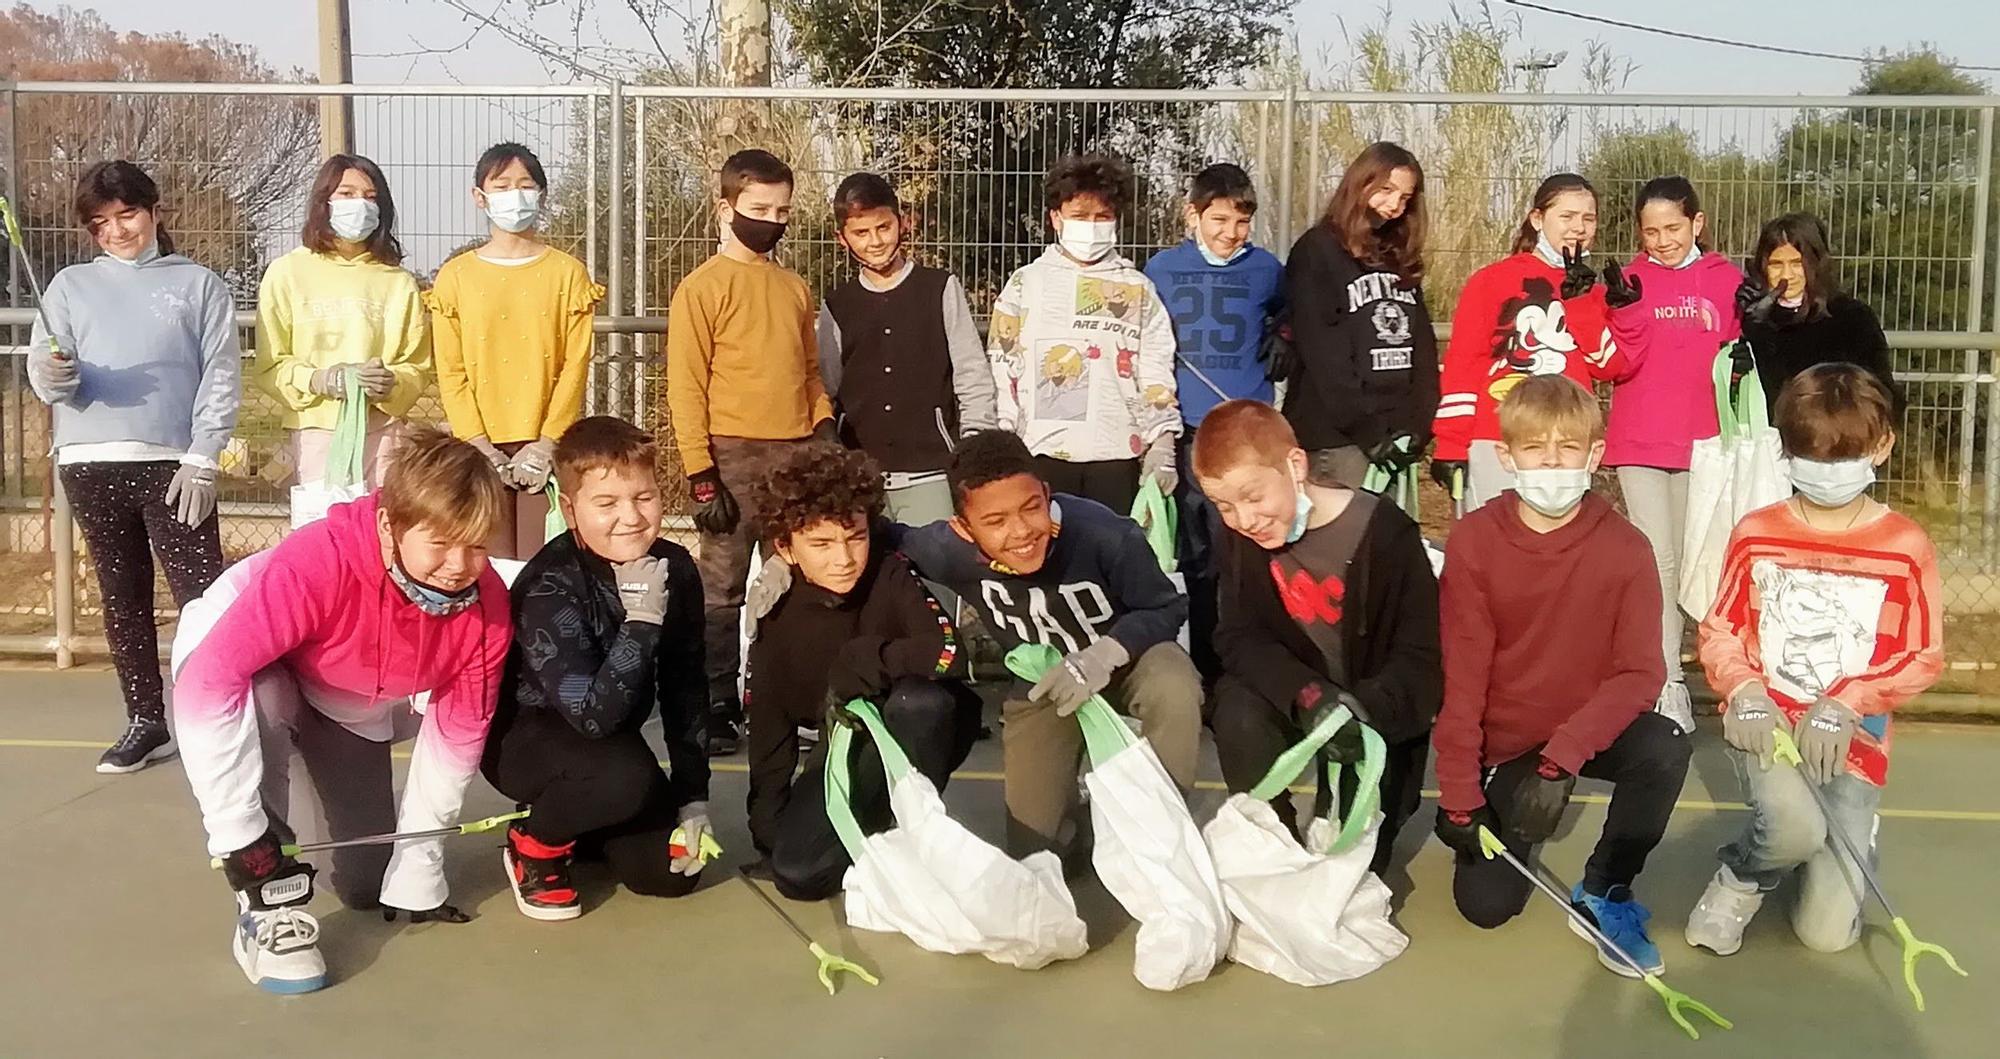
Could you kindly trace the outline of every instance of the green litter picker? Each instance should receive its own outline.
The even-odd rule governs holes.
[[[442,828],[408,832],[386,833],[343,840],[314,843],[302,845],[287,844],[280,846],[284,855],[295,856],[344,848],[372,845],[389,844],[426,839],[487,832],[529,815],[527,809]],[[211,858],[210,867],[219,870],[223,865],[223,858]]]
[[[871,986],[879,986],[879,979],[863,967],[842,957],[830,953],[817,942],[759,886],[750,874],[747,866],[740,866],[739,877],[771,912],[779,918],[799,940],[805,943],[809,951],[818,961],[818,980],[831,996],[837,992],[833,976],[836,972],[850,974]]]
[[[55,330],[50,323],[43,308],[45,300],[43,288],[26,249],[16,213],[11,202],[5,196],[0,196],[0,224],[4,224],[4,230],[11,246],[19,258],[35,297],[36,310],[48,339],[51,351],[58,359],[66,356],[56,341]]]

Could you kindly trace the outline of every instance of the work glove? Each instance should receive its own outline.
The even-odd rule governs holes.
[[[371,359],[354,368],[359,377],[362,390],[365,397],[372,401],[378,401],[387,397],[392,392],[395,382],[395,375],[380,359]]]
[[[344,400],[347,392],[346,380],[348,373],[358,371],[361,365],[351,363],[334,365],[316,370],[310,377],[308,388],[313,394],[326,398],[337,400]]]
[[[222,857],[222,869],[229,886],[248,897],[251,908],[262,910],[287,906],[304,906],[312,898],[314,869],[284,853],[278,835],[268,830],[249,845]]]
[[[758,624],[771,613],[787,593],[793,582],[793,569],[787,561],[772,555],[764,560],[755,579],[749,585],[745,595],[744,611],[750,627],[750,634],[754,638]]]
[[[1458,490],[1462,489],[1467,472],[1468,465],[1466,461],[1434,459],[1429,463],[1429,477],[1443,488],[1447,494],[1456,497]]]
[[[1149,477],[1156,481],[1161,492],[1171,497],[1178,482],[1176,445],[1177,437],[1171,433],[1161,433],[1147,448],[1142,456],[1140,474],[1142,482]]]
[[[80,387],[80,367],[74,351],[74,340],[59,336],[52,339],[61,352],[45,343],[32,346],[28,352],[28,371],[35,389],[46,396],[50,404],[66,402],[74,398]]]
[[[1615,261],[1607,261],[1602,271],[1602,277],[1605,287],[1605,300],[1610,309],[1622,309],[1639,302],[1643,296],[1643,285],[1637,273],[1626,277]]]
[[[406,910],[383,904],[380,909],[383,920],[391,923],[396,922],[399,915],[406,916],[411,926],[432,922],[459,924],[471,922],[472,917],[449,903],[442,903],[431,910]]]
[[[217,498],[217,470],[184,462],[178,466],[166,490],[165,503],[175,511],[176,518],[190,528],[201,526],[215,513]]]
[[[1564,273],[1560,289],[1560,297],[1565,300],[1579,297],[1589,292],[1600,281],[1597,273],[1591,269],[1585,259],[1585,254],[1581,247],[1564,246],[1560,252],[1564,268]]]
[[[1541,758],[1534,776],[1519,786],[1507,822],[1511,837],[1524,844],[1532,845],[1545,841],[1553,835],[1567,806],[1575,784],[1575,776],[1547,758]]]
[[[1030,700],[1055,706],[1058,716],[1066,717],[1075,713],[1090,697],[1103,691],[1109,684],[1117,669],[1130,661],[1129,653],[1117,640],[1105,637],[1064,657],[1059,665],[1050,668],[1032,687],[1029,694]]]
[[[546,438],[540,438],[521,447],[513,457],[503,475],[503,481],[521,492],[538,492],[544,489],[552,471],[556,442]]]
[[[1756,757],[1762,770],[1769,770],[1775,751],[1774,735],[1780,714],[1778,707],[1761,684],[1749,683],[1737,692],[1726,705],[1723,714],[1723,732],[1726,743],[1737,750]]]
[[[1299,358],[1288,313],[1281,313],[1266,320],[1262,339],[1258,353],[1258,361],[1264,365],[1266,378],[1274,383],[1287,381],[1295,375],[1299,365]]]
[[[666,559],[647,555],[631,561],[615,565],[613,571],[618,593],[625,612],[625,620],[658,625],[663,623],[667,597],[668,563]]]
[[[1490,806],[1483,804],[1471,811],[1438,810],[1434,827],[1435,834],[1449,848],[1458,854],[1476,859],[1482,856],[1478,832],[1482,827],[1498,834],[1500,825]]]
[[[468,443],[478,450],[489,462],[501,477],[503,484],[507,481],[511,459],[489,441],[488,436],[482,435],[469,439]]]
[[[1806,777],[1823,785],[1831,782],[1843,773],[1854,730],[1859,722],[1859,714],[1836,700],[1822,695],[1800,719],[1793,733]]]
[[[736,502],[715,468],[711,467],[688,477],[693,500],[697,507],[692,520],[701,532],[716,536],[726,536],[735,530],[740,519],[740,511]]]
[[[1301,729],[1308,733],[1317,728],[1326,715],[1343,706],[1349,710],[1353,720],[1337,729],[1321,752],[1327,759],[1344,767],[1360,763],[1365,758],[1365,747],[1361,733],[1364,711],[1359,701],[1346,690],[1325,682],[1311,680],[1298,692],[1294,703]]]
[[[879,636],[862,636],[848,641],[837,651],[828,672],[827,685],[829,696],[842,704],[856,698],[879,699],[889,691],[890,680],[881,654],[886,642]]]
[[[816,423],[811,433],[810,440],[817,443],[839,443],[838,428],[833,418],[827,418]]]
[[[682,806],[678,815],[681,854],[670,857],[670,871],[691,877],[699,873],[704,865],[700,852],[704,837],[710,833],[711,825],[706,801],[694,801]]]
[[[1371,464],[1393,474],[1415,463],[1421,456],[1413,435],[1403,432],[1389,436],[1368,449],[1366,455]]]
[[[1776,291],[1766,285],[1761,276],[1757,274],[1753,263],[1735,292],[1735,304],[1740,320],[1764,321],[1776,300]]]
[[[1740,339],[1728,345],[1731,362],[1731,374],[1732,382],[1740,379],[1756,369],[1753,349],[1750,342]]]

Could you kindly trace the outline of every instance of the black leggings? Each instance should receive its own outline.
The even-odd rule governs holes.
[[[1105,505],[1121,516],[1130,512],[1138,492],[1140,463],[1138,459],[1079,462],[1066,461],[1047,456],[1036,456],[1034,460],[1037,471],[1053,492],[1085,497]]]
[[[1648,711],[1637,716],[1609,747],[1584,763],[1580,775],[1614,783],[1603,832],[1585,867],[1584,890],[1601,897],[1611,885],[1631,885],[1664,834],[1689,765],[1691,746],[1676,724],[1662,715]],[[1533,885],[1502,859],[1478,859],[1458,853],[1453,883],[1454,902],[1467,921],[1483,928],[1496,928],[1522,912],[1531,896]],[[1504,826],[1520,786],[1535,776],[1541,753],[1537,748],[1494,768],[1484,788],[1487,801]],[[1507,848],[1525,863],[1533,847],[1509,840]]]
[[[219,518],[213,514],[198,527],[187,527],[165,503],[165,495],[178,466],[175,461],[91,462],[60,466],[61,481],[92,558],[104,604],[106,637],[121,684],[129,718],[164,723],[165,709],[154,604],[155,550],[177,604],[183,606],[200,596],[225,569],[219,541]]]
[[[1225,783],[1231,793],[1247,792],[1262,780],[1279,755],[1305,737],[1292,710],[1275,705],[1234,676],[1224,674],[1209,699],[1208,723],[1213,734]],[[1419,805],[1429,743],[1427,734],[1388,745],[1384,770],[1380,783],[1380,808],[1384,815],[1370,869],[1380,875],[1389,862],[1398,832]],[[1291,795],[1288,791],[1271,802],[1281,820],[1298,835],[1300,831]],[[1343,811],[1354,802],[1357,769],[1343,768],[1340,779],[1340,804]],[[1324,785],[1316,782],[1315,813],[1323,816],[1329,805],[1329,794]]]
[[[576,842],[581,852],[601,852],[619,881],[636,893],[675,898],[693,892],[699,877],[671,871],[670,838],[682,806],[652,750],[638,731],[621,731],[599,739],[586,738],[564,720],[540,709],[523,709],[493,727],[486,746],[481,772],[503,795],[533,809],[522,829],[538,841],[554,847]]]

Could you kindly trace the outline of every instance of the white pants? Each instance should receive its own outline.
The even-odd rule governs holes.
[[[1662,591],[1662,647],[1666,665],[1666,678],[1669,683],[1685,680],[1682,656],[1684,621],[1679,607],[1680,553],[1686,526],[1690,472],[1624,465],[1616,469],[1629,520],[1643,533],[1651,544]]]

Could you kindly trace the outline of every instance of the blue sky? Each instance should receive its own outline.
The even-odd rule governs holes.
[[[1550,5],[1672,28],[1795,47],[1846,53],[1931,41],[1965,42],[1958,60],[2000,66],[2000,5],[1986,0],[1924,0],[1914,3],[1883,3],[1878,0],[1678,0],[1673,4],[1634,4],[1626,0],[1548,0]],[[1845,92],[1857,78],[1853,63],[1762,54],[1596,26],[1534,11],[1509,8],[1494,0],[1495,11],[1519,14],[1528,41],[1541,51],[1569,51],[1570,61],[1553,77],[1552,88],[1571,88],[1587,40],[1598,39],[1638,65],[1628,85],[1631,90],[1815,95]],[[357,80],[380,82],[532,83],[546,80],[539,62],[489,33],[462,51],[443,57],[367,57],[372,54],[451,46],[465,39],[469,25],[439,0],[352,0]],[[222,33],[259,48],[274,65],[311,67],[315,60],[313,0],[174,0],[86,0],[72,5],[94,8],[118,28],[155,32]],[[1300,0],[1296,13],[1299,43],[1309,57],[1342,44],[1341,21],[1355,27],[1377,18],[1387,0]],[[1440,18],[1450,5],[1448,0],[1405,0],[1389,5],[1398,21]],[[619,3],[598,3],[602,34],[623,38],[637,29]],[[474,6],[489,11],[496,0],[472,0]],[[33,0],[31,7],[54,8],[49,0]]]

